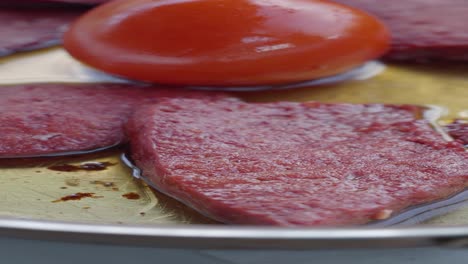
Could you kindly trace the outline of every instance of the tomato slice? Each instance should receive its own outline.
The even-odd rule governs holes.
[[[118,0],[100,6],[87,13],[71,26],[64,39],[65,48],[72,56],[86,64],[109,73],[137,80],[178,85],[201,85],[234,86],[290,83],[330,76],[350,69],[382,55],[389,48],[389,34],[384,25],[373,17],[359,10],[324,0]]]

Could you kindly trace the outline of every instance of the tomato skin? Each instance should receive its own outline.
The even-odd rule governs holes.
[[[389,33],[381,22],[361,11],[323,0],[117,0],[100,6],[87,13],[71,26],[64,38],[64,46],[72,56],[90,66],[117,75],[137,80],[178,85],[201,85],[234,86],[290,83],[330,76],[350,69],[384,54],[389,48]]]

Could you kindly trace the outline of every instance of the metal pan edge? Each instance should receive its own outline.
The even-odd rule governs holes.
[[[468,227],[429,227],[395,228],[329,228],[321,229],[238,226],[214,226],[194,225],[190,226],[174,225],[157,225],[147,226],[86,224],[65,222],[40,221],[9,218],[0,218],[0,236],[25,239],[101,244],[171,248],[210,249],[279,249],[296,250],[370,248],[398,248],[440,246],[453,246],[462,247],[468,244]]]

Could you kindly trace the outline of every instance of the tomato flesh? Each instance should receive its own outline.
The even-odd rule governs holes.
[[[327,1],[317,0],[117,0],[100,6],[87,13],[71,26],[64,38],[64,46],[72,56],[90,66],[109,73],[137,80],[178,85],[200,85],[233,86],[275,84],[296,82],[330,76],[348,70],[385,53],[389,46],[389,33],[381,22],[361,11]]]

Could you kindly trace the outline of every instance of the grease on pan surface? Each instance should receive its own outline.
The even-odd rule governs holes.
[[[78,16],[82,14],[86,9],[75,7],[37,7],[15,6],[12,4],[7,6],[0,6],[0,56],[5,56],[16,52],[33,50],[56,45],[61,43],[61,38],[68,24],[75,20]]]
[[[29,160],[13,161],[0,160],[0,182],[1,186],[0,217],[14,217],[47,220],[56,220],[91,223],[138,224],[156,223],[161,224],[186,223],[211,223],[213,222],[200,216],[185,206],[163,195],[155,193],[143,183],[132,178],[126,166],[120,164],[120,154],[113,151],[107,151],[86,156],[70,158],[56,158],[44,160]],[[138,194],[138,199],[128,199],[124,195],[132,193],[134,197]],[[99,169],[88,169],[99,164],[105,164]],[[73,167],[82,169],[76,170]]]
[[[145,185],[133,180],[130,171],[120,163],[119,153],[103,153],[82,157],[78,160],[59,158],[55,160],[45,160],[26,166],[22,164],[2,164],[0,171],[0,192],[3,197],[0,201],[0,216],[8,216],[37,219],[108,223],[184,224],[189,223],[213,223],[199,216],[191,210],[158,193],[154,193]],[[445,65],[389,65],[384,71],[370,79],[352,81],[339,84],[279,91],[267,91],[251,93],[238,93],[239,96],[250,101],[276,101],[281,100],[302,101],[319,100],[325,102],[412,104],[423,104],[438,105],[446,108],[446,115],[441,118],[451,120],[456,118],[468,119],[468,108],[466,101],[468,90],[467,65]],[[87,70],[77,65],[64,53],[59,50],[51,50],[46,53],[35,53],[18,56],[3,61],[0,65],[0,82],[21,83],[25,81],[46,82],[57,80],[72,82],[89,82],[93,80],[112,80],[107,77]],[[47,168],[55,164],[71,164],[78,165],[95,161],[117,163],[101,171],[84,171],[68,172],[52,171]],[[468,224],[468,209],[463,207],[446,215],[436,218],[426,223],[442,225]],[[88,198],[52,203],[53,201],[78,192],[91,193],[101,198]],[[121,196],[132,192],[138,193],[142,198],[135,200],[130,200]],[[90,182],[115,182],[117,189]],[[35,64],[35,58],[40,58],[40,67]]]
[[[466,30],[466,15],[468,12],[468,1],[462,0],[394,0],[390,1],[372,0],[333,0],[333,1],[361,9],[366,11],[382,20],[389,28],[392,34],[392,49],[386,57],[390,59],[401,60],[428,60],[432,59],[441,60],[468,60],[468,34]]]

